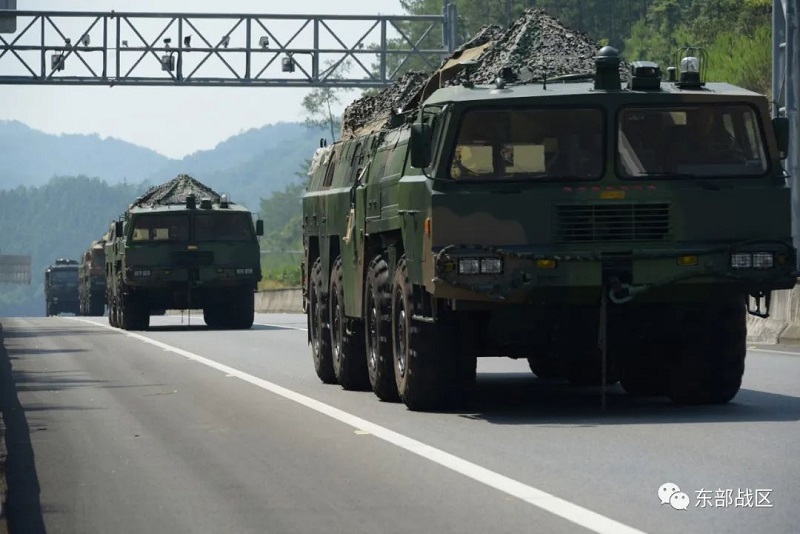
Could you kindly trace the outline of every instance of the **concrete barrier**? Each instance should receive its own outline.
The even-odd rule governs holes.
[[[800,344],[800,287],[796,287],[790,290],[773,291],[770,308],[770,318],[762,319],[754,316],[748,315],[748,341],[758,343],[783,343]]]
[[[255,311],[262,313],[303,313],[302,304],[302,292],[301,288],[286,288],[282,289],[261,290],[256,293],[255,298]]]

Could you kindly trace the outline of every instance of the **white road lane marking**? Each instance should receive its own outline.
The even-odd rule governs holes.
[[[122,333],[127,336],[162,349],[172,352],[237,378],[306,407],[352,427],[358,432],[365,432],[437,464],[581,526],[593,532],[604,534],[643,534],[643,532],[598,513],[538,489],[416,440],[284,387],[207,358],[136,333],[123,331],[108,325],[77,317],[71,319]]]
[[[768,353],[786,355],[796,356],[800,356],[800,352],[784,351],[767,349],[755,348],[748,348],[748,352],[755,352]]]

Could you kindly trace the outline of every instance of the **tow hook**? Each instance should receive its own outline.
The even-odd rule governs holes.
[[[634,286],[626,283],[620,283],[619,279],[615,278],[611,280],[611,286],[608,291],[608,296],[611,301],[616,304],[623,304],[631,301],[639,294],[643,293],[647,290],[647,286],[643,285]]]

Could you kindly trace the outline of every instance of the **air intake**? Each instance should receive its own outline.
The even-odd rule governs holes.
[[[597,243],[643,241],[660,241],[668,238],[670,227],[670,206],[665,203],[650,203],[646,204],[599,204],[557,205],[555,213],[555,237],[558,242],[567,243]]]

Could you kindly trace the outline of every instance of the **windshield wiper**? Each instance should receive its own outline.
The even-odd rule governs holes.
[[[700,186],[708,190],[713,190],[717,191],[721,189],[718,183],[713,182],[703,179],[696,174],[673,172],[643,172],[631,176],[634,178],[667,179],[680,179]]]

